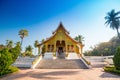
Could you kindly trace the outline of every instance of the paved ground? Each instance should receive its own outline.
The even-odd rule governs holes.
[[[95,68],[93,69],[86,69],[88,70],[84,69],[86,70],[80,69],[34,69],[36,70],[29,69],[21,70],[18,72],[7,76],[1,79],[0,77],[0,80],[120,80],[120,76],[110,74],[110,73],[103,72],[103,69],[101,68]]]
[[[120,80],[120,76],[111,74],[109,73],[104,72],[102,68],[105,64],[106,63],[100,62],[93,62],[92,64],[93,68],[91,69],[21,69],[19,72],[8,75],[2,78],[0,78],[0,80]]]

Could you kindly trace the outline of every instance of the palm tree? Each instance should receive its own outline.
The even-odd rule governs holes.
[[[33,49],[31,45],[27,46],[25,51],[27,51],[32,52],[32,48]]]
[[[78,39],[79,43],[82,43],[84,41],[84,37],[82,35],[78,35]]]
[[[26,47],[25,51],[26,55],[30,56],[34,55],[32,53],[33,49],[31,45],[30,45]]]
[[[37,39],[34,44],[34,47],[37,48],[37,46],[39,43],[39,41]],[[36,54],[36,49],[35,52]]]
[[[84,37],[81,35],[79,35],[74,38],[74,39],[80,43],[82,43],[84,41]]]
[[[20,46],[22,46],[23,40],[24,37],[28,36],[28,31],[24,29],[23,29],[19,31],[20,39],[21,37],[21,42]]]
[[[105,24],[109,25],[111,29],[112,27],[113,31],[115,28],[117,31],[117,33],[120,40],[120,35],[118,30],[120,26],[120,19],[119,21],[120,17],[120,16],[118,16],[120,13],[120,11],[116,12],[115,11],[113,8],[110,12],[108,12],[106,17],[105,18],[106,21]]]

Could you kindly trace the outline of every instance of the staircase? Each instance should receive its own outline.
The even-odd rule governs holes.
[[[59,53],[61,54],[57,53],[57,58],[60,59],[65,59],[65,53]]]
[[[56,59],[50,60],[52,59],[46,60],[48,59],[42,59],[36,67],[38,69],[88,69],[82,61],[81,59],[68,59],[70,60],[66,59],[63,59],[59,58],[61,59]]]
[[[11,65],[14,66],[24,68],[30,68],[32,64],[33,60],[37,57],[30,58],[32,57],[18,57],[14,63]]]

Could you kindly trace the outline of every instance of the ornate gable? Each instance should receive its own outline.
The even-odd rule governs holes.
[[[64,27],[62,23],[61,21],[58,27],[52,34],[54,34],[60,30],[62,30],[66,33],[69,34],[69,33]]]

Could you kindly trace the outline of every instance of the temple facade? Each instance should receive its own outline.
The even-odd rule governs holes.
[[[44,47],[44,51],[47,52],[52,52],[53,54],[54,55],[60,53],[58,54],[63,53],[66,55],[66,58],[68,54],[69,56],[69,53],[74,52],[74,53],[82,55],[82,50],[84,46],[83,44],[78,42],[69,36],[70,33],[66,30],[62,23],[60,23],[57,29],[53,32],[51,37],[49,38],[48,38],[40,44],[38,46],[38,52],[41,53],[42,52],[42,48]]]

